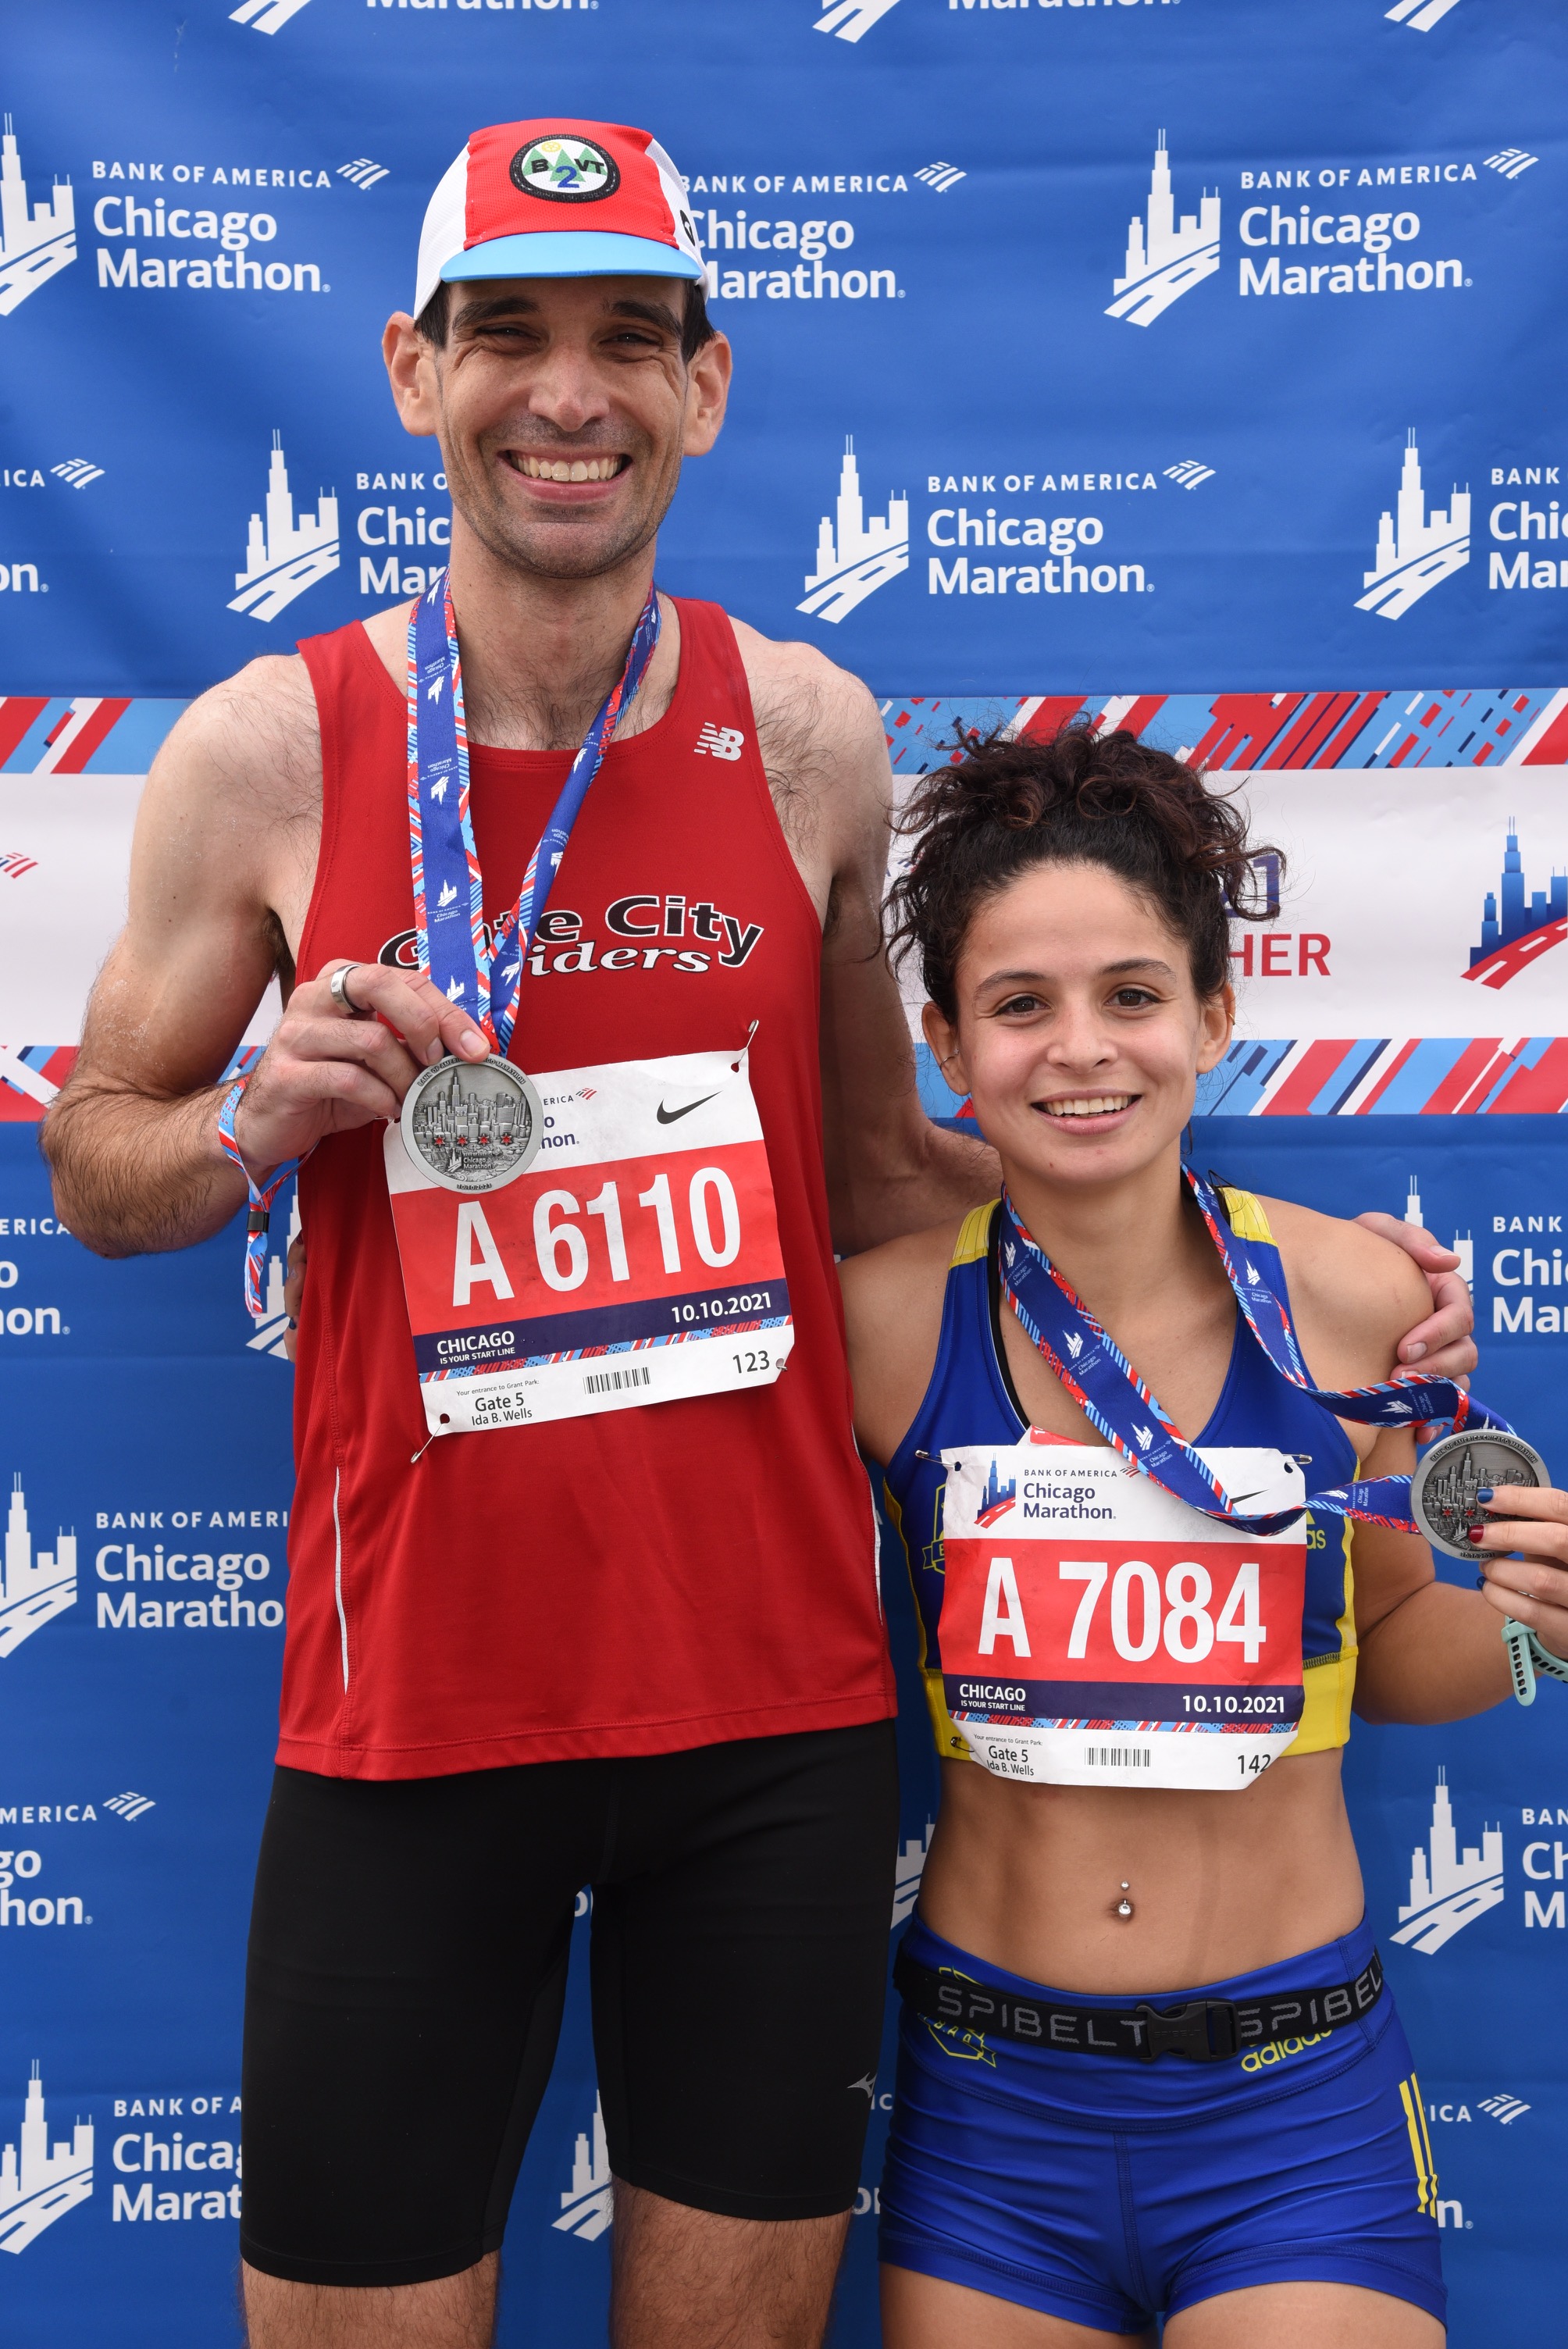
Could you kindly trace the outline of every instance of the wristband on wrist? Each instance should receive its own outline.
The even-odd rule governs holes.
[[[247,1309],[253,1320],[264,1318],[263,1276],[266,1257],[271,1209],[279,1191],[303,1162],[296,1157],[275,1166],[264,1186],[258,1185],[246,1166],[234,1134],[235,1115],[248,1082],[248,1076],[239,1076],[222,1100],[217,1114],[218,1138],[223,1153],[245,1177],[249,1193],[244,1267],[244,1291]]]
[[[1501,1634],[1509,1657],[1514,1695],[1520,1703],[1526,1706],[1534,1702],[1538,1675],[1568,1682],[1568,1663],[1544,1648],[1534,1632],[1510,1618],[1505,1620]]]

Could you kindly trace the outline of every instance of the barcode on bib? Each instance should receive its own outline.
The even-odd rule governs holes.
[[[645,1367],[634,1367],[626,1369],[587,1374],[584,1379],[584,1391],[591,1394],[610,1392],[637,1387],[645,1387],[651,1384],[651,1371]]]
[[[1084,1759],[1087,1765],[1114,1768],[1137,1768],[1151,1766],[1152,1756],[1150,1749],[1125,1747],[1106,1747],[1088,1746],[1084,1752]]]

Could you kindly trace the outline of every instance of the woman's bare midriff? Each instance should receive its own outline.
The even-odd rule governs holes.
[[[932,1931],[995,1967],[1051,1988],[1099,1994],[1182,1991],[1272,1964],[1351,1932],[1363,1914],[1363,1885],[1341,1791],[1338,1751],[1280,1759],[1252,1786],[1241,1793],[1066,1787],[1005,1781],[970,1762],[944,1764],[943,1809],[922,1883],[920,1912]],[[1125,1899],[1132,1915],[1116,1913]]]

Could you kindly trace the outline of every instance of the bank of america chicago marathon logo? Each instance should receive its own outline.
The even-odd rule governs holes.
[[[71,2137],[57,2140],[51,2151],[40,2066],[35,2061],[27,2083],[18,2138],[0,2145],[0,2251],[19,2255],[49,2227],[92,2195],[95,2149],[93,2123],[76,2117]]]
[[[600,2099],[596,2097],[590,2129],[576,2135],[570,2186],[560,2193],[561,2213],[550,2221],[552,2228],[587,2242],[596,2241],[612,2227],[614,2213],[614,2187]]]
[[[814,570],[805,576],[806,597],[796,605],[798,610],[836,626],[880,587],[907,570],[909,558],[909,502],[906,495],[890,494],[885,516],[866,515],[852,439],[845,442],[834,512],[820,517]]]
[[[9,1497],[3,1568],[0,1572],[0,1660],[9,1657],[31,1636],[75,1603],[77,1596],[77,1548],[75,1532],[57,1531],[52,1550],[36,1546],[29,1523],[20,1474],[16,1474]]]
[[[1457,1934],[1505,1899],[1503,1850],[1501,1826],[1483,1826],[1480,1845],[1460,1847],[1445,1770],[1439,1768],[1429,1844],[1413,1851],[1408,1900],[1398,1907],[1399,1924],[1393,1941],[1430,1956],[1441,1949]],[[1540,1911],[1539,1896],[1526,1895],[1526,1923],[1547,1923],[1547,1914],[1531,1914],[1531,1900]],[[1556,1898],[1556,1924],[1562,1926],[1563,1903],[1561,1893]]]
[[[1381,512],[1371,568],[1363,574],[1364,594],[1356,599],[1356,608],[1396,622],[1436,587],[1468,565],[1470,554],[1470,498],[1469,490],[1451,489],[1448,507],[1428,510],[1414,429],[1408,434],[1395,503]]]
[[[1217,272],[1220,265],[1221,202],[1218,191],[1202,191],[1197,213],[1177,217],[1165,130],[1158,134],[1146,212],[1130,220],[1124,274],[1113,280],[1114,297],[1105,315],[1145,328],[1182,295]]]
[[[1498,886],[1484,895],[1479,942],[1470,951],[1469,967],[1462,976],[1493,989],[1501,989],[1522,971],[1533,968],[1544,952],[1568,940],[1568,869],[1553,867],[1546,889],[1526,893],[1527,886],[1517,828],[1511,819]]]
[[[0,140],[0,317],[11,315],[29,295],[77,259],[73,190],[68,181],[57,180],[45,199],[30,201],[12,117],[6,113]]]
[[[266,624],[273,620],[304,592],[340,567],[338,501],[335,494],[319,491],[315,512],[302,512],[297,519],[280,433],[274,430],[263,511],[251,512],[244,568],[234,575],[238,593],[229,599],[228,608]]]

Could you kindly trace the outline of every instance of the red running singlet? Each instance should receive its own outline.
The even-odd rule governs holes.
[[[869,1723],[893,1712],[868,1484],[856,1453],[823,1171],[818,1040],[820,927],[772,809],[734,631],[717,606],[681,602],[679,678],[670,709],[653,729],[610,747],[576,825],[521,988],[511,1056],[531,1071],[739,1046],[757,1021],[749,1070],[767,1143],[797,1338],[792,1360],[774,1386],[511,1429],[427,1440],[377,1124],[325,1141],[301,1171],[301,1209],[310,1257],[296,1369],[296,1462],[279,1761],[329,1775],[397,1779],[541,1760],[660,1753],[738,1738]],[[306,975],[333,955],[414,966],[403,699],[358,623],[302,645],[320,713],[324,778],[322,843],[299,958]],[[490,921],[511,905],[571,755],[470,749],[473,820]]]

